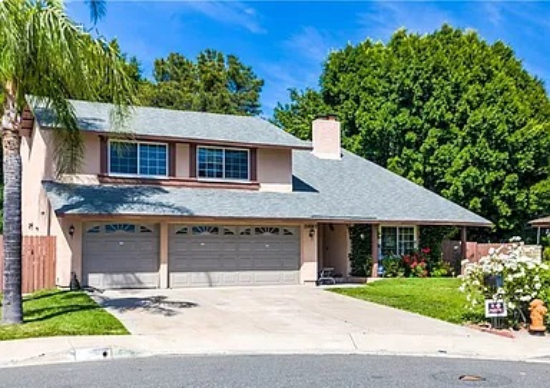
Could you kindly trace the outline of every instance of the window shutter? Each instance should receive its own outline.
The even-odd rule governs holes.
[[[192,178],[196,178],[197,176],[197,169],[196,165],[197,155],[197,151],[196,144],[192,143],[189,146],[189,155],[190,159],[189,164],[190,171],[189,172],[189,177]]]
[[[176,143],[172,142],[168,144],[168,176],[173,177],[177,176],[176,175]]]
[[[100,173],[105,176],[108,172],[108,141],[106,137],[104,136],[100,136]]]
[[[250,167],[250,180],[254,182],[257,181],[257,150],[256,148],[252,148],[249,153],[250,157],[249,165]]]

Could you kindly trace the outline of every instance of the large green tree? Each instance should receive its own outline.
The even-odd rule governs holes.
[[[243,115],[256,115],[260,113],[260,95],[263,85],[263,80],[259,79],[250,66],[246,66],[234,55],[226,55],[214,50],[205,50],[198,55],[196,62],[188,59],[180,54],[172,53],[165,59],[157,59],[154,64],[154,83],[149,83],[143,86],[139,95],[139,100],[142,105],[184,110]]]
[[[412,34],[399,29],[386,44],[367,40],[355,46],[350,45],[329,55],[320,79],[320,90],[291,91],[291,103],[276,107],[273,120],[287,130],[305,139],[311,137],[310,122],[315,115],[329,112],[338,114],[343,124],[343,143],[346,148],[381,165],[486,217],[495,223],[494,235],[501,238],[521,232],[527,220],[550,210],[548,198],[550,193],[549,167],[550,151],[550,103],[542,82],[527,72],[510,47],[501,42],[489,44],[472,31],[465,31],[445,25],[439,30],[429,35]]]
[[[23,112],[27,104],[26,97],[31,93],[47,108],[52,109],[60,128],[54,132],[56,165],[60,172],[70,171],[79,165],[82,155],[83,143],[73,110],[66,98],[70,96],[98,101],[106,90],[116,107],[114,117],[124,118],[126,106],[132,103],[132,84],[126,72],[126,64],[121,58],[119,52],[103,41],[95,39],[67,16],[62,0],[10,0],[0,2],[0,109],[3,152],[4,200],[4,280],[2,321],[9,324],[22,322],[21,273],[21,181],[20,132]],[[101,1],[88,0],[94,15],[104,12]]]

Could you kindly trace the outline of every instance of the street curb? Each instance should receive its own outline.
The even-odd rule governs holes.
[[[61,351],[49,353],[42,353],[36,356],[5,361],[0,361],[0,368],[23,366],[45,365],[62,363],[81,362],[131,358],[136,358],[152,356],[156,354],[146,352],[138,351],[131,349],[115,347],[84,347],[70,349],[66,351]]]
[[[172,352],[174,351],[144,352],[126,348],[110,347],[83,347],[59,352],[43,353],[38,356],[15,360],[5,361],[0,361],[0,369],[14,367],[36,366],[80,362],[93,362],[135,358],[164,357],[199,357],[262,356],[277,355],[284,356],[315,355],[319,356],[328,355],[351,355],[392,356],[434,358],[465,359],[510,362],[541,363],[550,364],[550,355],[529,358],[521,357],[493,357],[474,354],[452,353],[442,350],[437,352],[415,353],[387,351],[327,351],[315,350],[298,352],[285,350],[277,351],[226,351],[222,350],[218,351]]]

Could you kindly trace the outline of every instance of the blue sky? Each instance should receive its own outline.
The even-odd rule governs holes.
[[[317,87],[323,60],[330,51],[344,47],[348,42],[357,43],[367,38],[385,41],[397,28],[404,27],[411,31],[421,33],[432,32],[446,22],[456,27],[473,29],[490,42],[501,40],[512,46],[529,71],[545,81],[548,90],[550,82],[550,2],[451,1],[441,2],[335,1],[227,1],[223,2],[205,1],[108,1],[107,15],[96,27],[102,35],[109,39],[117,37],[124,52],[139,57],[145,76],[150,77],[154,60],[175,51],[193,59],[203,49],[212,48],[237,55],[265,81],[262,97],[263,116],[270,116],[277,102],[288,102],[288,88]],[[89,25],[89,10],[81,1],[68,2],[68,12],[76,21]]]

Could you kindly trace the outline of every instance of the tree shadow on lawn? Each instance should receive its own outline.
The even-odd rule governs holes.
[[[23,297],[23,302],[36,301],[41,299],[50,298],[54,298],[59,296],[63,294],[69,294],[70,292],[71,291],[59,290],[49,290],[51,291],[46,291],[40,292],[36,294],[27,295]],[[1,302],[0,300],[0,304],[1,306]]]
[[[97,305],[87,305],[73,304],[75,305],[60,306],[48,307],[30,310],[25,312],[24,316],[34,316],[39,315],[35,318],[24,318],[24,322],[28,323],[44,321],[57,317],[77,312],[89,311],[101,309],[101,307]]]
[[[116,310],[122,313],[129,311],[135,311],[140,310],[149,313],[162,315],[167,317],[171,317],[180,314],[178,310],[197,307],[199,306],[197,303],[185,301],[179,301],[167,300],[166,296],[135,297],[117,298],[111,298],[100,296],[97,297],[101,306],[102,307]]]

